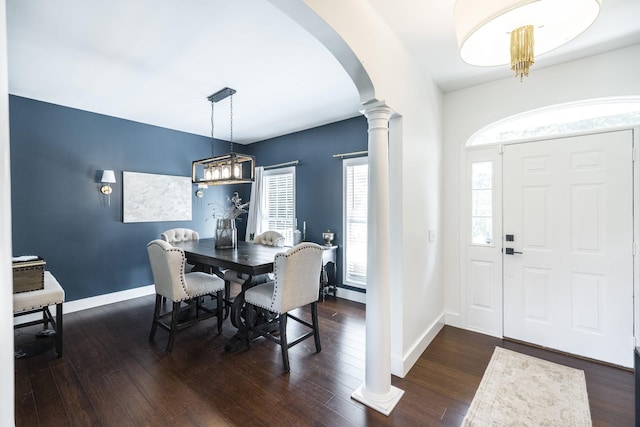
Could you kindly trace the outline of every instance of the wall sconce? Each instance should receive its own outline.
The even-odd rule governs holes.
[[[197,184],[197,189],[195,193],[196,198],[196,203],[198,207],[202,207],[203,200],[202,200],[204,196],[204,192],[208,187],[207,185],[203,184]]]
[[[110,206],[110,194],[112,193],[112,189],[110,184],[116,183],[115,175],[113,170],[104,170],[102,174],[101,181],[104,185],[101,186],[100,191],[108,197],[108,206]]]

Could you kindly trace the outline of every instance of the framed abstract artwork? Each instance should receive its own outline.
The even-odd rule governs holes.
[[[131,172],[123,171],[123,223],[143,222],[188,221],[192,219],[191,177],[187,177]]]

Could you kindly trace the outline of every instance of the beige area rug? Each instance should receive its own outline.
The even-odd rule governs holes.
[[[483,427],[488,426],[591,426],[591,420],[584,371],[564,366],[501,348],[496,347],[466,416],[461,426]]]

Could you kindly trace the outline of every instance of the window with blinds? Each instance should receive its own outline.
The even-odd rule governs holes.
[[[367,214],[368,192],[368,160],[365,156],[359,158],[345,159],[343,163],[344,231],[344,284],[361,287],[366,287],[367,251]]]
[[[262,221],[262,230],[270,230],[277,231],[285,237],[285,245],[289,246],[293,246],[293,233],[295,225],[295,167],[289,167],[280,169],[266,170],[263,174],[263,199],[264,203]]]

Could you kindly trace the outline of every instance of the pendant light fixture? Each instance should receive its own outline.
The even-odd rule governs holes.
[[[202,185],[216,185],[249,183],[254,181],[255,159],[253,156],[236,153],[233,150],[233,96],[236,92],[236,90],[226,87],[207,97],[211,105],[211,128],[212,150],[212,157],[192,162],[192,183]],[[213,152],[214,140],[214,104],[226,98],[229,97],[230,119],[230,153],[216,156],[215,157]]]
[[[534,55],[539,56],[569,42],[588,28],[597,19],[603,0],[457,0],[454,7],[455,26],[461,59],[470,65],[489,66],[511,64],[511,68],[520,79],[528,75],[530,67],[534,62]]]

